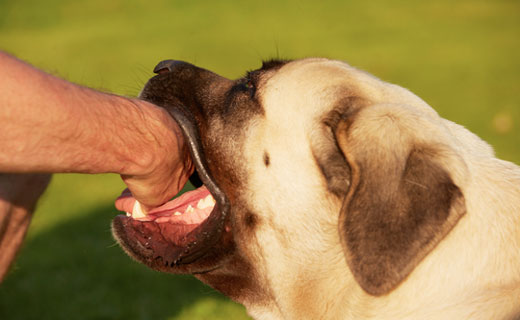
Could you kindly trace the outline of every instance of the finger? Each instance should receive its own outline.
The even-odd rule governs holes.
[[[117,198],[115,202],[115,206],[117,210],[125,212],[132,212],[136,201],[134,197],[132,196],[130,192],[127,193],[123,192],[122,195]]]

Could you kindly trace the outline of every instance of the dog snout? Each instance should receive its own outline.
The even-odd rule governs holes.
[[[161,73],[171,72],[175,69],[178,69],[182,67],[190,66],[192,65],[188,63],[183,61],[175,60],[164,60],[160,62],[159,62],[154,69],[153,72],[157,74],[163,74]]]

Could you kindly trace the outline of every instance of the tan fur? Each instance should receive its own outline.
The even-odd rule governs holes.
[[[387,83],[342,62],[323,59],[306,59],[293,61],[270,61],[241,79],[233,81],[187,63],[171,60],[161,61],[155,71],[160,73],[148,82],[140,98],[167,108],[183,127],[198,166],[220,202],[193,241],[183,248],[164,240],[158,224],[143,225],[125,217],[116,218],[113,227],[115,236],[131,256],[154,269],[167,272],[195,274],[197,278],[246,306],[248,313],[257,319],[520,319],[520,167],[498,159],[489,145],[461,126],[442,118],[421,99],[406,89]]]
[[[252,316],[260,319],[513,319],[520,316],[520,167],[495,158],[491,147],[461,126],[439,117],[431,107],[406,89],[385,83],[374,77],[340,62],[321,59],[307,59],[289,63],[263,79],[258,93],[265,115],[254,117],[248,124],[238,157],[245,163],[246,185],[242,198],[248,207],[259,215],[260,222],[253,237],[238,242],[239,250],[254,253],[252,264],[261,266],[263,285],[270,288],[272,302],[268,308],[240,298]],[[466,212],[444,238],[440,240],[397,287],[379,296],[370,295],[360,287],[347,266],[338,229],[338,218],[343,199],[331,193],[313,155],[316,148],[322,150],[326,144],[322,121],[344,94],[358,97],[366,101],[352,121],[347,148],[357,151],[364,148],[369,152],[394,152],[394,147],[408,149],[415,145],[435,149],[435,162],[443,167],[464,196]],[[269,154],[269,167],[264,164],[264,151]],[[374,154],[373,162],[380,159]]]

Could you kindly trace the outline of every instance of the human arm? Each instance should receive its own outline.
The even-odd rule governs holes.
[[[186,182],[193,169],[191,161],[179,127],[165,110],[144,101],[104,93],[76,85],[43,72],[4,53],[0,52],[0,159],[0,172],[22,173],[37,172],[116,173],[120,174],[135,198],[147,207],[153,207],[164,203],[177,193]]]

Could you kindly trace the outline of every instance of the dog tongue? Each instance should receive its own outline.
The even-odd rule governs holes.
[[[171,215],[197,209],[203,209],[214,206],[215,201],[205,186],[203,186],[194,190],[186,192],[180,196],[162,205],[151,210],[145,214],[136,215],[136,208],[139,204],[136,205],[136,199],[131,194],[129,190],[127,189],[115,200],[115,206],[118,210],[130,213],[136,219],[145,221],[149,220],[153,220],[158,217]]]

